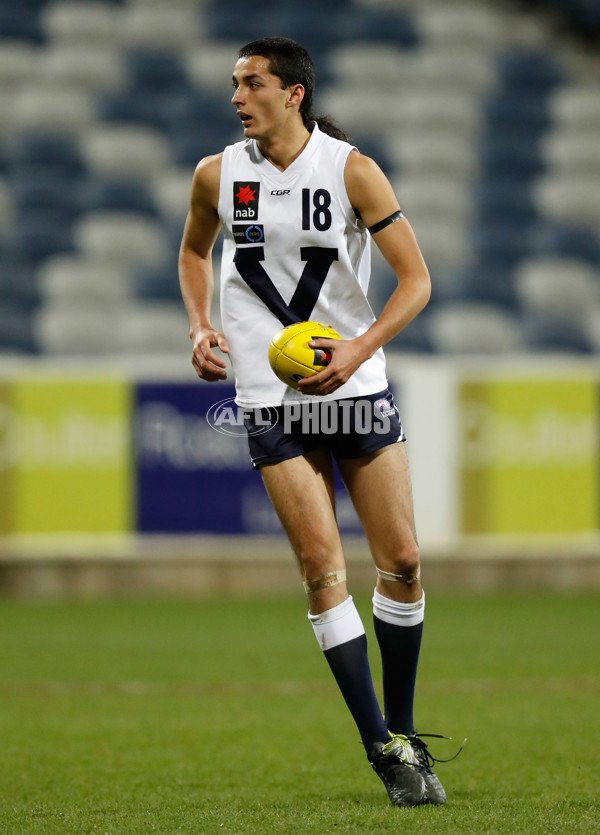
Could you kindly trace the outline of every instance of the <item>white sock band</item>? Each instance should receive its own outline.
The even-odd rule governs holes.
[[[391,624],[408,627],[417,625],[423,622],[424,618],[425,600],[425,593],[423,592],[421,598],[417,601],[413,603],[405,603],[397,602],[381,595],[376,589],[373,598],[373,613],[378,619]]]
[[[319,646],[324,651],[349,641],[365,633],[364,627],[352,599],[350,595],[346,600],[334,607],[319,614],[308,614],[308,618],[312,624]]]

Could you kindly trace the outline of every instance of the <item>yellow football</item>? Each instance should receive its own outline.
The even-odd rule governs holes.
[[[341,339],[340,335],[332,328],[321,323],[310,321],[305,321],[290,325],[281,329],[271,340],[268,351],[268,356],[271,367],[278,378],[292,388],[297,389],[299,380],[313,375],[322,370],[331,361],[331,353],[323,348],[310,348],[307,343],[312,339],[321,338]]]

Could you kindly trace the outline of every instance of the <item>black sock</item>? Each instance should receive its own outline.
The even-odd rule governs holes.
[[[410,735],[414,733],[413,707],[417,672],[422,637],[425,600],[424,594],[415,603],[402,603],[389,599],[375,591],[373,599],[374,627],[380,649],[382,661],[384,708],[387,727],[393,733]]]
[[[341,692],[354,719],[367,752],[371,749],[374,743],[389,741],[389,736],[374,689],[368,660],[366,635],[365,634],[323,652],[328,662]]]
[[[413,705],[419,654],[423,627],[423,623],[408,627],[389,624],[374,616],[374,626],[382,657],[384,708],[387,726],[392,733],[414,734]]]
[[[325,656],[347,705],[354,719],[365,747],[369,755],[375,743],[389,741],[389,734],[374,690],[367,651],[367,642],[363,624],[355,607],[351,595],[340,604],[322,613],[308,615],[311,622],[318,642]]]

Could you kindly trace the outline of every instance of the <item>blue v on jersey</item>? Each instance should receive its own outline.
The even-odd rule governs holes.
[[[315,124],[310,139],[299,157],[282,173],[261,154],[254,140],[244,140],[223,150],[218,210],[224,233],[221,273],[220,305],[223,330],[229,344],[236,385],[236,401],[241,407],[274,406],[311,398],[283,384],[273,373],[268,362],[268,347],[271,337],[284,325],[311,319],[332,326],[345,339],[354,338],[368,329],[375,319],[366,297],[370,275],[370,237],[350,205],[344,182],[344,166],[353,146],[325,135]],[[383,350],[379,349],[342,387],[324,399],[339,399],[375,393],[387,387]]]

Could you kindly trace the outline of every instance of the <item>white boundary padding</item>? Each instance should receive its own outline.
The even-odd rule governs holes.
[[[459,480],[457,452],[457,441],[459,437],[457,401],[456,367],[453,363],[439,359],[409,357],[388,352],[387,357],[388,378],[394,389],[403,427],[407,437],[407,450],[412,478],[417,534],[421,546],[428,548],[446,548],[455,544],[459,533]]]

